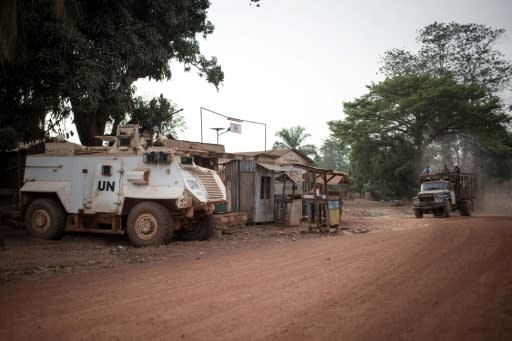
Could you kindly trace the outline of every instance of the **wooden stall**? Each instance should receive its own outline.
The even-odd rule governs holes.
[[[302,207],[301,192],[297,191],[299,182],[290,175],[290,173],[284,173],[278,176],[277,176],[275,180],[282,183],[282,193],[275,193],[274,208],[274,223],[286,226],[295,226],[300,225],[302,213],[301,214]],[[288,193],[286,190],[289,183],[291,183],[292,192]]]
[[[343,199],[343,192],[347,183],[346,173],[336,170],[326,169],[294,164],[294,166],[305,170],[304,181],[304,191],[302,196],[303,208],[303,218],[307,223],[308,229],[312,230],[329,231],[334,227],[338,233],[342,215]]]

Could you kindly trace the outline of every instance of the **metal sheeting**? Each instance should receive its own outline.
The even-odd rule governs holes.
[[[261,182],[261,176],[268,176],[272,178],[276,170],[283,171],[281,167],[277,165],[256,163],[254,160],[233,160],[225,164],[225,183],[231,203],[231,211],[238,212],[247,208],[247,204],[250,204],[251,212],[247,212],[251,221],[256,222],[267,222],[273,220],[273,203],[274,189],[272,185],[270,188],[269,198],[265,200],[260,200]],[[256,167],[258,164],[261,168]],[[250,203],[246,202],[250,199]]]
[[[241,160],[234,160],[225,164],[225,180],[226,190],[231,202],[231,210],[234,212],[240,212],[240,200],[239,196],[240,190],[240,179],[239,175],[240,171],[239,172],[240,164]]]
[[[256,164],[268,170],[276,172],[285,172],[285,170],[284,168],[280,166],[275,164],[271,164],[259,162],[256,162]]]
[[[296,183],[302,183],[302,178],[305,171],[301,169],[291,166],[271,164],[259,162],[256,162],[257,165],[262,167],[270,171],[274,172],[274,177],[275,181],[278,177],[283,177],[283,176],[288,178],[292,181]],[[280,179],[281,182],[285,179]]]
[[[345,176],[337,175],[335,176],[334,176],[329,179],[328,178],[327,184],[340,184],[345,183]],[[323,184],[324,182],[322,178],[321,177],[317,177],[315,180],[316,184],[317,183]]]
[[[274,197],[274,188],[273,184],[274,172],[275,171],[264,168],[259,167],[255,173],[255,178],[253,198],[254,202],[254,213],[253,222],[257,223],[272,222],[274,219],[273,215]],[[270,178],[270,183],[268,197],[262,198],[261,193],[263,184],[262,183],[262,177],[266,177]]]
[[[242,173],[252,173],[256,171],[256,162],[253,160],[235,160],[235,162],[239,164],[239,166],[238,171]]]

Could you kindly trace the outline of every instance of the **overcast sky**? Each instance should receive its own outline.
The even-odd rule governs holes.
[[[329,137],[328,121],[343,119],[342,103],[360,96],[367,91],[366,85],[383,79],[378,72],[379,62],[385,51],[394,48],[416,51],[418,46],[415,40],[419,29],[436,21],[440,22],[477,23],[508,30],[498,46],[510,61],[512,57],[512,0],[436,0],[432,1],[404,0],[385,1],[373,0],[346,1],[342,0],[261,0],[261,6],[250,5],[249,0],[212,0],[208,17],[215,26],[215,32],[201,43],[202,52],[208,56],[217,56],[225,74],[225,79],[218,91],[193,71],[185,73],[181,64],[172,63],[173,79],[168,82],[150,82],[142,79],[136,83],[137,94],[148,99],[162,94],[180,107],[188,128],[177,136],[182,140],[201,141],[200,106],[228,116],[267,124],[266,148],[271,149],[277,130],[294,126],[303,126],[311,136],[306,142],[320,146],[323,140]],[[230,152],[263,150],[265,146],[264,125],[242,123],[242,134],[226,133],[219,137],[219,142]],[[228,128],[230,123],[224,118],[203,110],[203,142],[216,143],[216,132],[210,128]]]

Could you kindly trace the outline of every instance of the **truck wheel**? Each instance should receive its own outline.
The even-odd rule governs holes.
[[[54,200],[49,198],[40,198],[33,201],[28,207],[25,214],[25,225],[28,232],[33,236],[45,239],[58,239],[63,233],[66,223],[66,213],[60,204]]]
[[[471,216],[471,214],[473,210],[473,205],[472,201],[468,200],[469,201],[464,201],[461,203],[460,212],[461,216]]]
[[[419,209],[414,209],[415,217],[418,218],[423,218],[423,211]]]
[[[213,233],[214,227],[214,220],[212,215],[200,215],[197,219],[191,220],[187,222],[186,226],[177,231],[177,235],[178,239],[185,241],[202,240],[208,240]]]
[[[448,201],[445,206],[444,208],[444,212],[443,212],[445,217],[449,217],[451,212],[452,212],[452,206],[450,201]]]
[[[474,208],[473,201],[469,200],[468,202],[467,200],[467,215],[470,216],[471,216],[471,215],[474,210]]]
[[[167,243],[170,239],[172,235],[172,218],[170,212],[163,206],[154,202],[143,202],[136,205],[129,213],[127,223],[127,234],[132,243],[137,246],[144,246]]]
[[[468,216],[469,214],[468,209],[468,202],[466,201],[462,201],[464,202],[461,202],[459,210],[461,216]]]

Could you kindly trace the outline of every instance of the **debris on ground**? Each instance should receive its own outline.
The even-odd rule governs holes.
[[[376,230],[387,231],[400,227],[400,220],[407,219],[416,222],[409,207],[392,207],[387,203],[374,202],[356,199],[344,201],[342,220],[337,234],[333,227],[327,232],[322,232],[318,229],[310,231],[306,225],[298,226],[258,225],[235,226],[222,230],[208,241],[194,241],[190,242],[174,241],[169,244],[139,248],[132,246],[126,237],[75,233],[65,234],[61,240],[44,240],[30,237],[23,229],[10,225],[0,225],[0,285],[9,281],[62,275],[109,269],[122,266],[151,264],[179,258],[193,261],[202,259],[208,254],[219,252],[225,253],[231,250],[273,243],[277,244],[307,242],[308,239],[329,238],[344,238],[354,234],[365,234]],[[426,223],[422,221],[421,228]]]
[[[353,233],[360,234],[362,233],[366,233],[370,231],[366,228],[355,228],[350,230]]]

